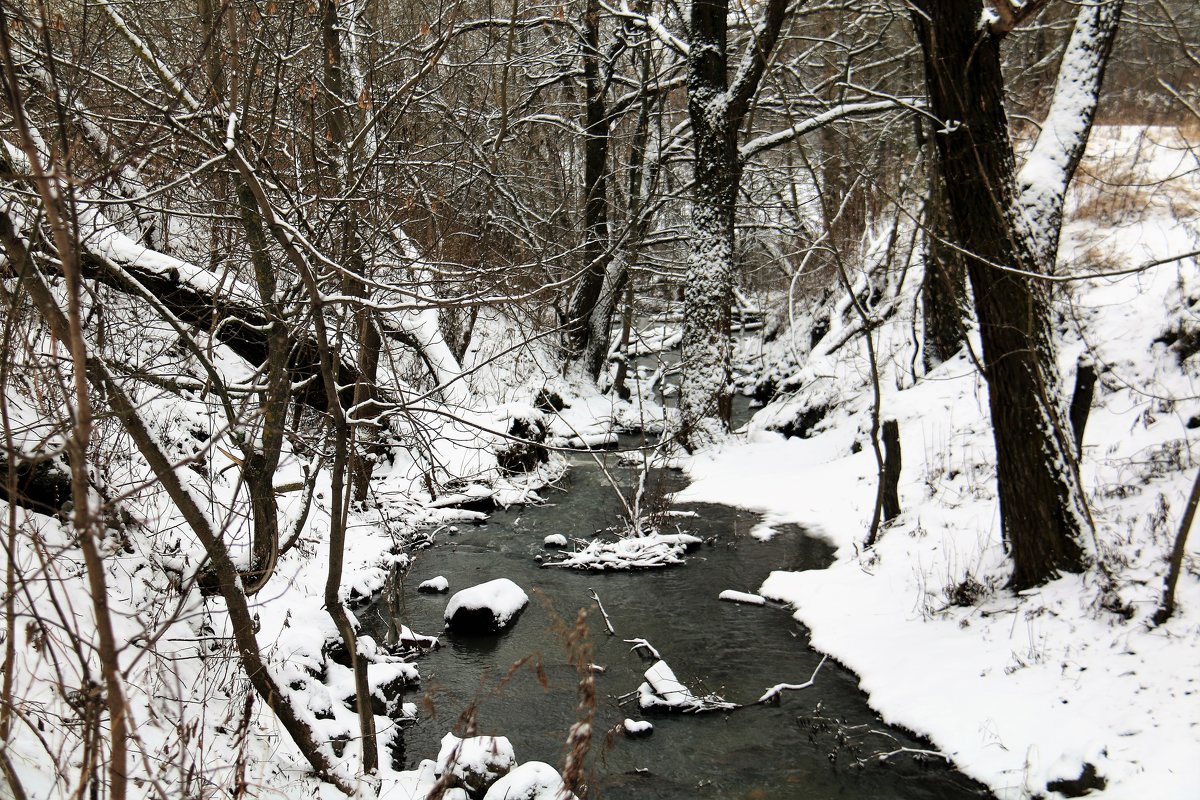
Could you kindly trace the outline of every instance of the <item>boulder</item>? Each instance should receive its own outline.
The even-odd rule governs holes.
[[[447,629],[459,634],[488,634],[500,632],[513,623],[528,602],[528,596],[511,579],[501,578],[462,590],[452,596],[444,612]]]
[[[633,738],[642,738],[647,737],[653,734],[653,726],[650,722],[643,720],[635,720],[627,718],[623,721],[622,728],[626,736]]]
[[[478,736],[461,739],[448,732],[442,739],[434,773],[440,778],[449,774],[448,786],[463,789],[473,797],[480,797],[501,778],[509,773],[517,763],[511,742],[505,737]]]
[[[419,584],[417,591],[421,593],[443,593],[447,592],[449,587],[448,580],[443,576],[437,576]]]
[[[531,761],[516,767],[494,783],[485,795],[483,800],[575,800],[575,795],[566,791],[563,780],[555,768],[543,762]]]

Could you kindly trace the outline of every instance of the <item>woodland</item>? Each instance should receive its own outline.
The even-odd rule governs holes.
[[[0,0],[0,496],[3,584],[0,792],[21,800],[307,796],[529,798],[602,796],[588,776],[605,731],[593,730],[598,681],[577,640],[565,647],[578,675],[578,719],[563,735],[563,762],[516,774],[511,752],[461,726],[449,749],[416,769],[395,754],[418,709],[425,634],[400,626],[388,643],[364,631],[363,614],[436,543],[508,509],[571,501],[564,477],[603,452],[622,520],[580,518],[554,565],[583,571],[680,569],[699,540],[671,518],[670,502],[718,503],[759,513],[764,540],[798,524],[835,550],[827,569],[777,568],[726,601],[784,604],[811,633],[811,646],[857,674],[870,707],[997,797],[1191,797],[1200,778],[1200,552],[1188,533],[1200,497],[1193,434],[1200,425],[1200,6],[1188,0],[575,0]],[[658,660],[645,679],[672,713],[690,680]],[[655,470],[681,471],[691,483],[672,497],[652,497]],[[506,586],[495,612],[503,628],[525,603]],[[613,630],[596,592],[579,601]]]

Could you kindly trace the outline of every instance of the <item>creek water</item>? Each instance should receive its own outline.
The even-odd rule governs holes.
[[[981,787],[940,763],[899,755],[880,765],[870,755],[925,744],[884,724],[867,706],[854,676],[831,661],[824,664],[811,688],[785,694],[778,705],[752,705],[733,711],[696,714],[642,712],[632,697],[650,663],[623,640],[646,638],[696,696],[714,692],[735,703],[752,704],[770,685],[806,682],[821,659],[808,645],[807,632],[783,609],[718,601],[722,589],[754,592],[771,571],[821,568],[832,559],[831,547],[796,527],[784,528],[766,543],[747,534],[759,521],[755,514],[717,505],[676,505],[697,515],[669,521],[706,540],[684,566],[632,573],[587,573],[542,567],[534,557],[554,557],[542,542],[549,533],[583,538],[619,522],[620,504],[602,472],[588,456],[573,456],[571,469],[561,486],[547,490],[548,504],[494,512],[486,524],[439,532],[434,546],[416,553],[407,575],[397,577],[396,591],[359,614],[368,631],[382,640],[400,622],[419,633],[440,633],[448,596],[417,593],[419,582],[440,575],[449,579],[450,593],[499,577],[511,578],[530,595],[530,603],[510,630],[492,637],[441,636],[442,646],[419,658],[423,682],[405,699],[422,705],[420,720],[403,732],[407,768],[437,755],[440,738],[459,723],[465,709],[474,707],[477,733],[508,736],[520,762],[538,760],[562,767],[567,732],[576,719],[578,674],[570,664],[564,631],[584,608],[592,661],[606,670],[595,675],[596,705],[589,791],[602,798],[752,798],[957,798],[987,796]],[[638,740],[606,733],[627,718],[651,721],[654,734]],[[685,484],[680,474],[662,470],[649,481],[653,492],[670,493]],[[603,458],[627,488],[634,476],[610,454]],[[611,636],[589,593],[596,591],[617,633]]]

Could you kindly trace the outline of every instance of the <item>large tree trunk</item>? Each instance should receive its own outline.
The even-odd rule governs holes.
[[[1089,529],[1075,463],[1075,446],[1062,409],[1048,304],[1048,286],[1009,269],[1044,274],[1053,264],[1038,259],[1016,220],[1015,162],[1003,101],[1004,88],[998,36],[980,28],[981,0],[925,0],[912,16],[924,54],[932,114],[947,122],[947,129],[936,134],[957,241],[970,255],[966,258],[979,324],[997,456],[998,489],[1003,530],[1014,564],[1011,586],[1017,589],[1038,585],[1064,571],[1079,571],[1084,560],[1080,537]]]
[[[728,110],[726,49],[728,0],[695,0],[692,5],[690,53],[688,63],[688,110],[692,128],[694,151],[694,199],[691,224],[691,240],[684,293],[683,376],[680,404],[685,444],[699,445],[712,434],[728,429],[731,404],[727,389],[731,373],[730,302],[733,279],[734,211],[740,176],[736,144],[736,128]]]
[[[694,0],[691,7],[687,86],[689,119],[692,127],[694,183],[691,234],[684,299],[683,372],[680,401],[682,442],[692,449],[728,432],[732,405],[729,391],[731,368],[730,310],[734,273],[734,217],[741,174],[737,139],[742,120],[762,77],[786,15],[787,0],[771,0],[764,6],[733,80],[729,81],[727,48],[728,0]]]

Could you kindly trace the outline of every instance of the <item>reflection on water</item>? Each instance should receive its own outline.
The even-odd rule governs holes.
[[[853,675],[828,661],[810,690],[785,694],[782,703],[700,715],[642,714],[628,695],[636,690],[648,665],[623,639],[644,638],[659,650],[681,681],[699,696],[713,691],[736,703],[751,703],[775,683],[806,681],[821,658],[807,646],[807,632],[782,609],[717,601],[722,589],[754,591],[773,569],[820,568],[833,557],[830,546],[791,527],[766,544],[745,535],[759,520],[752,514],[721,506],[688,505],[700,515],[678,523],[708,541],[683,567],[652,572],[597,574],[540,568],[535,559],[549,533],[581,538],[617,522],[619,505],[591,459],[576,459],[563,489],[549,506],[496,512],[486,526],[463,526],[455,536],[440,535],[438,545],[418,553],[398,592],[398,620],[419,633],[439,633],[448,596],[417,594],[417,584],[438,574],[448,577],[451,592],[498,577],[511,578],[530,595],[530,604],[513,629],[499,636],[480,638],[443,637],[443,647],[420,659],[423,683],[408,700],[425,704],[421,720],[404,733],[409,767],[437,753],[439,740],[470,704],[477,703],[478,733],[509,736],[519,761],[538,760],[561,765],[566,734],[575,719],[577,672],[569,665],[563,630],[585,608],[593,662],[606,670],[598,675],[592,791],[603,798],[957,798],[981,796],[981,788],[942,766],[922,766],[906,756],[887,766],[854,767],[856,759],[903,746],[925,746],[897,730],[887,728],[867,707]],[[627,717],[652,721],[655,733],[642,740],[604,734]],[[388,611],[383,602],[360,614],[370,633],[384,638]],[[596,590],[619,635],[610,637],[589,595]],[[667,473],[663,490],[678,489],[682,479]]]

